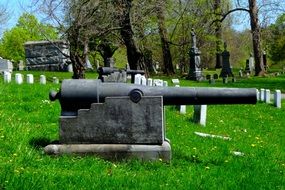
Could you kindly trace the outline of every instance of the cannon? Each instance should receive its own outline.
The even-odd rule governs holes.
[[[103,76],[105,75],[109,75],[116,72],[122,73],[120,72],[127,72],[125,73],[131,75],[131,82],[134,83],[135,75],[138,74],[144,75],[145,73],[145,71],[141,70],[133,70],[121,69],[114,67],[99,67],[97,70],[97,71],[99,75],[98,79],[100,79],[103,83],[104,81],[104,80]]]
[[[46,154],[94,154],[106,158],[114,159],[135,157],[141,160],[162,160],[168,162],[171,160],[171,148],[170,143],[166,137],[165,122],[164,105],[190,105],[213,104],[255,104],[257,99],[256,96],[256,89],[246,88],[242,89],[236,88],[211,88],[183,87],[179,88],[175,87],[153,87],[122,83],[104,83],[100,80],[90,80],[81,79],[77,80],[63,80],[59,93],[54,91],[50,92],[50,98],[53,102],[58,99],[61,105],[60,126],[59,144],[52,144],[45,147]]]
[[[64,80],[62,83],[61,90],[58,92],[51,91],[50,96],[50,100],[55,101],[53,100],[59,99],[62,111],[61,115],[77,115],[77,111],[80,109],[90,109],[91,103],[103,103],[106,97],[121,97],[128,96],[132,102],[137,103],[144,96],[161,96],[163,99],[163,105],[200,105],[223,104],[255,104],[257,100],[256,95],[256,89],[252,88],[217,88],[189,87],[182,87],[178,88],[174,87],[153,87],[123,83],[103,83],[99,80],[88,80],[84,79],[74,80]]]

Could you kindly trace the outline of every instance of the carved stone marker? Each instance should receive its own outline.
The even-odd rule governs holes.
[[[192,43],[192,47],[190,49],[189,53],[190,59],[190,63],[189,72],[187,78],[187,79],[192,80],[199,81],[203,79],[202,72],[202,67],[201,63],[200,56],[201,53],[197,47],[196,42],[196,33],[195,35],[194,29],[192,29],[191,34]]]
[[[60,116],[60,140],[61,145],[50,145],[45,148],[45,151],[50,154],[62,154],[69,149],[69,151],[73,150],[75,154],[81,151],[76,149],[80,144],[86,144],[86,146],[81,145],[81,148],[87,152],[99,155],[104,157],[111,156],[115,158],[119,155],[124,157],[131,156],[144,160],[155,160],[162,159],[165,161],[170,161],[171,157],[171,149],[169,144],[165,139],[162,97],[144,97],[137,103],[132,102],[128,96],[126,97],[118,97],[106,98],[104,103],[92,103],[90,109],[80,109],[77,116]],[[104,146],[106,147],[103,151],[98,148]],[[61,152],[55,152],[60,148],[64,150]]]
[[[227,45],[228,44],[224,43],[224,51],[222,53],[222,59],[223,61],[222,68],[221,72],[220,77],[233,77],[233,74],[231,69],[230,60],[230,54],[228,50],[227,49]]]

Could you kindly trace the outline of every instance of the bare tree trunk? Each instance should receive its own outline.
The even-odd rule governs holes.
[[[135,42],[131,22],[130,16],[130,12],[132,7],[132,0],[116,0],[117,5],[119,6],[120,12],[120,26],[121,28],[120,33],[125,45],[127,49],[127,57],[130,68],[135,70],[138,69],[144,69],[145,67],[143,63],[143,57],[142,53],[138,48]]]
[[[258,10],[256,0],[248,0],[249,6],[250,21],[252,33],[253,47],[255,63],[255,75],[258,76],[263,75],[265,71],[262,59],[261,39],[260,29],[258,17]]]
[[[221,68],[222,66],[222,60],[221,56],[222,50],[222,23],[218,21],[216,23],[215,21],[215,26],[216,44],[216,64],[215,68]],[[218,19],[219,20],[222,14],[221,4],[221,0],[215,0],[214,3],[214,8],[215,14]]]
[[[163,73],[168,75],[170,74],[174,74],[174,68],[172,62],[172,58],[169,45],[169,41],[167,35],[167,30],[165,24],[165,18],[164,14],[165,4],[164,0],[160,0],[157,7],[157,14],[158,20],[159,34],[161,39],[161,43],[163,55]]]

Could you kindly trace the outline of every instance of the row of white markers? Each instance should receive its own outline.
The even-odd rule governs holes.
[[[275,90],[274,94],[272,95],[270,90],[268,89],[261,89],[259,90],[261,91],[257,90],[257,100],[263,102],[267,103],[269,104],[273,102],[271,102],[272,96],[274,101],[273,104],[274,106],[278,108],[281,108],[281,103],[282,95],[280,90]]]
[[[16,84],[20,84],[24,83],[24,78],[23,74],[17,73],[15,75],[15,80]],[[10,83],[12,80],[12,76],[10,72],[4,72],[4,82],[6,83]],[[26,82],[29,84],[33,84],[34,82],[34,76],[31,74],[27,74],[26,77]],[[46,76],[44,75],[40,75],[40,84],[45,84],[47,83]],[[59,83],[59,79],[56,77],[51,78],[53,79],[53,83],[57,84]]]

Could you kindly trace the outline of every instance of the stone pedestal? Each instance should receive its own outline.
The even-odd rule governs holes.
[[[200,52],[198,48],[194,47],[193,46],[190,50],[189,54],[190,56],[190,64],[189,71],[187,79],[192,80],[199,81],[203,79],[202,72],[200,57],[201,52]]]
[[[223,65],[222,66],[222,70],[220,76],[221,77],[225,78],[226,77],[233,77],[233,74],[231,69],[230,60],[230,54],[226,49],[222,54],[222,61]]]
[[[154,160],[161,159],[167,162],[169,162],[171,158],[171,148],[165,137],[164,118],[164,112],[163,108],[162,97],[149,97],[143,96],[141,100],[137,103],[132,102],[128,96],[126,97],[113,97],[106,98],[104,103],[92,103],[90,109],[80,109],[77,116],[60,116],[60,144],[56,145],[49,145],[45,148],[45,152],[49,154],[68,154],[72,153],[87,154],[93,154],[114,159],[118,157],[125,158],[133,157],[143,160]]]

